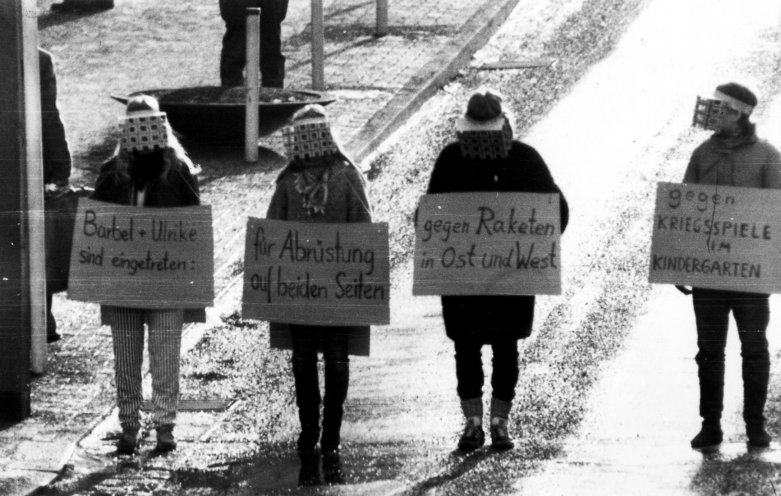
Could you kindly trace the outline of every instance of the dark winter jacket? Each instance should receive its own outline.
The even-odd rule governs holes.
[[[304,205],[303,198],[296,188],[296,176],[303,168],[318,175],[329,167],[311,167],[312,164],[325,163],[328,159],[322,159],[310,162],[310,167],[306,167],[303,162],[295,161],[288,165],[279,175],[275,191],[270,202],[267,213],[267,219],[322,223],[338,223],[371,222],[371,211],[365,191],[363,177],[356,167],[345,160],[338,158],[330,166],[330,176],[327,182],[327,197],[323,213],[311,213]],[[350,354],[369,355],[370,330],[369,326],[344,326],[350,336],[348,350]],[[276,348],[290,349],[292,345],[288,324],[270,323],[271,345]],[[335,332],[333,327],[322,326],[322,332]]]
[[[199,189],[197,179],[190,171],[189,167],[183,163],[175,163],[166,182],[158,177],[148,182],[145,189],[143,207],[170,207],[193,206],[200,204]],[[106,202],[124,205],[132,205],[136,191],[130,176],[120,171],[116,156],[103,164],[98,178],[96,182],[93,199]],[[205,309],[184,309],[184,322],[205,322]],[[109,316],[112,312],[105,312],[102,305],[101,310],[101,322],[105,325],[110,325]]]
[[[563,232],[568,223],[569,213],[567,201],[554,181],[543,159],[533,147],[514,140],[508,156],[500,159],[480,159],[465,157],[458,143],[450,144],[443,149],[434,165],[427,192],[431,194],[457,192],[517,192],[560,193],[561,228]],[[483,343],[489,343],[499,339],[520,339],[530,336],[533,320],[534,296],[481,295],[477,296],[442,296],[443,316],[447,334],[452,339],[475,339]]]
[[[767,142],[752,136],[734,144],[713,134],[713,136],[696,148],[692,155],[684,177],[684,182],[704,184],[759,188],[781,188],[781,155],[777,149]]]

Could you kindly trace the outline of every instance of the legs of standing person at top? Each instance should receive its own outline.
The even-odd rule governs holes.
[[[491,413],[490,428],[492,443],[491,448],[502,450],[511,449],[515,446],[509,435],[508,428],[508,421],[511,408],[519,375],[517,341],[513,338],[494,341],[492,345],[493,357],[492,386]]]
[[[143,357],[144,331],[144,310],[124,308],[115,308],[111,327],[113,347],[115,359],[115,379],[120,423],[122,427],[122,433],[117,444],[117,451],[126,454],[132,453],[137,447],[140,424],[140,417],[139,413],[142,402],[142,374],[141,370]]]
[[[692,448],[702,448],[719,444],[723,438],[720,422],[723,405],[725,351],[730,307],[730,300],[727,292],[694,288],[692,296],[697,328],[697,337],[698,352],[696,356],[700,390],[699,412],[702,419],[702,429],[691,441]]]
[[[316,330],[309,326],[290,325],[290,329],[293,343],[292,368],[294,377],[296,400],[301,427],[301,431],[297,443],[298,450],[302,453],[310,453],[315,451],[320,434],[320,423],[319,408],[321,400],[318,379],[317,362],[318,336]]]
[[[288,0],[261,0],[260,29],[260,61],[261,83],[263,87],[271,87],[282,88],[284,84],[285,70],[285,58],[282,53],[281,30],[281,25],[286,16],[288,5]]]
[[[149,352],[153,394],[152,401],[154,409],[153,418],[157,436],[156,451],[170,451],[176,448],[176,444],[173,433],[178,407],[179,395],[179,376],[181,337],[183,322],[183,310],[151,310],[146,312],[149,329]]]
[[[482,368],[481,351],[482,346],[480,342],[467,338],[459,338],[454,341],[457,384],[457,392],[461,401],[461,405],[465,420],[465,426],[464,431],[458,443],[458,448],[463,451],[472,451],[483,445],[485,439],[482,424],[483,409],[482,396],[482,389],[484,382],[484,376]]]
[[[243,71],[246,63],[246,28],[245,7],[250,6],[257,6],[261,7],[260,22],[260,61],[261,82],[263,87],[283,87],[285,72],[285,58],[282,54],[281,31],[281,24],[286,16],[288,5],[288,0],[264,0],[236,2],[235,0],[220,0],[220,11],[226,25],[226,30],[223,37],[220,64],[220,74],[222,86],[240,86],[244,85]]]
[[[735,318],[741,343],[742,367],[742,375],[744,386],[744,409],[743,413],[749,445],[757,447],[768,447],[772,437],[766,432],[764,410],[768,389],[770,366],[770,361],[766,331],[769,320],[769,305],[767,296],[748,293],[736,293],[733,297],[733,314]]]
[[[226,29],[222,41],[220,61],[220,70],[221,86],[244,86],[243,70],[246,62],[246,21],[245,17],[246,7],[252,6],[252,2],[246,0],[242,2],[235,0],[219,0],[220,13],[225,23]]]

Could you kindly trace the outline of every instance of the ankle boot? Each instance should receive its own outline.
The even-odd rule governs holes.
[[[138,446],[138,437],[139,429],[137,428],[128,427],[122,426],[122,432],[117,442],[116,447],[118,454],[133,454]]]
[[[315,451],[320,434],[319,417],[319,405],[299,406],[298,414],[301,426],[301,431],[297,443],[297,448],[300,453],[310,453]]]
[[[691,441],[691,447],[695,449],[700,449],[718,445],[723,441],[723,433],[720,424],[720,419],[707,419],[702,422],[702,426],[699,432]]]
[[[698,372],[700,392],[699,412],[703,420],[701,430],[691,441],[692,448],[703,448],[720,444],[723,439],[723,433],[720,424],[720,420],[723,407],[723,383],[724,367],[723,363],[700,363]]]
[[[156,427],[156,451],[161,452],[168,452],[176,449],[177,445],[173,433],[174,426],[171,424],[167,424]]]

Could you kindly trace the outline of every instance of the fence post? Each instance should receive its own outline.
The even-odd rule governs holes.
[[[258,114],[259,96],[259,51],[260,29],[260,8],[247,8],[246,13],[246,104],[245,115],[245,161],[254,163],[258,161],[258,132],[259,118]]]
[[[312,72],[312,89],[319,91],[325,91],[324,62],[324,25],[323,0],[311,0],[311,10],[312,42],[311,46]]]

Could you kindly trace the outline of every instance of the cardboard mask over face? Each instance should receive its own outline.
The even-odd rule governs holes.
[[[731,109],[745,115],[751,115],[754,107],[721,92],[717,90],[712,99],[706,99],[698,96],[694,111],[692,126],[699,127],[708,130],[717,130],[721,127],[725,113],[729,109]]]
[[[150,111],[146,112],[133,112],[119,119],[121,128],[120,147],[128,151],[139,151],[143,152],[166,148],[168,144],[168,134],[167,117],[165,112],[159,112]]]
[[[339,149],[334,140],[331,132],[329,124],[326,119],[316,118],[306,118],[297,120],[290,126],[283,130],[284,143],[288,157],[292,159],[308,159],[338,153]]]
[[[500,158],[508,156],[512,143],[512,130],[502,114],[498,117],[485,122],[480,122],[464,117],[457,122],[457,135],[463,156],[484,159]]]

